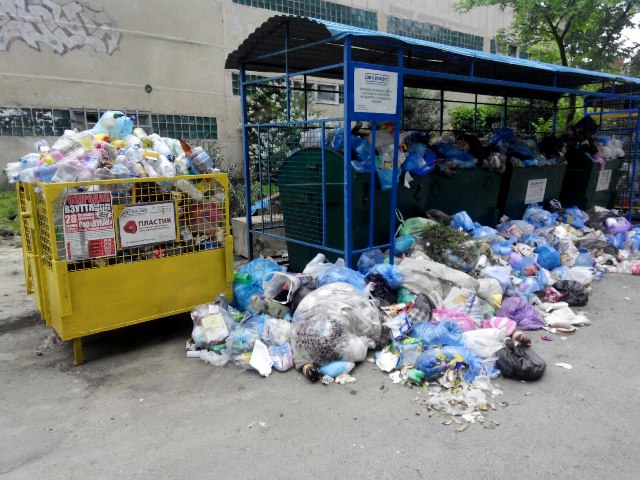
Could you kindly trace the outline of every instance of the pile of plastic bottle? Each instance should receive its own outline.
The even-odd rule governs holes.
[[[152,177],[165,177],[170,178],[180,175],[210,173],[214,170],[211,156],[200,147],[191,148],[183,141],[170,138],[163,138],[156,134],[148,135],[141,127],[134,128],[134,119],[117,111],[106,111],[92,129],[83,131],[68,130],[51,146],[44,139],[35,143],[36,152],[30,153],[21,158],[19,162],[9,163],[6,170],[9,182],[67,182]]]

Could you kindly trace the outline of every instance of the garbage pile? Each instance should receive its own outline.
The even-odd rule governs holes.
[[[51,146],[44,139],[35,143],[35,151],[22,157],[19,162],[8,163],[6,173],[10,182],[68,182],[130,178],[159,177],[172,178],[178,175],[210,173],[214,171],[212,157],[201,147],[192,148],[186,141],[169,138],[162,138],[156,134],[148,135],[142,128],[134,127],[134,119],[119,111],[106,111],[92,129],[83,131],[68,130]],[[178,187],[185,190],[185,193],[198,196],[197,189],[185,181],[178,181]]]
[[[544,376],[546,362],[532,350],[531,332],[543,330],[542,340],[552,341],[555,336],[567,336],[592,322],[570,307],[586,305],[592,283],[608,272],[640,273],[640,227],[634,227],[616,212],[598,208],[586,213],[574,207],[565,209],[556,203],[552,211],[530,204],[521,220],[504,219],[495,229],[473,222],[464,211],[450,217],[441,212],[429,212],[430,218],[410,218],[403,222],[396,238],[398,257],[389,260],[389,253],[373,249],[362,254],[355,270],[346,267],[341,259],[331,264],[319,253],[301,273],[288,272],[271,259],[259,258],[241,267],[235,274],[233,306],[221,298],[209,305],[198,306],[192,313],[194,328],[186,352],[218,367],[232,362],[268,377],[274,367],[279,372],[295,367],[314,383],[355,383],[354,370],[359,362],[370,361],[394,382],[425,388],[428,396],[421,401],[427,408],[456,418],[455,423],[482,423],[490,429],[486,414],[502,403],[495,398],[503,393],[490,382],[498,376],[531,382]]]

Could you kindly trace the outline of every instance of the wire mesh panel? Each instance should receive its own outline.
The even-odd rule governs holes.
[[[69,272],[151,260],[165,257],[191,254],[207,250],[223,248],[228,231],[226,208],[226,182],[220,183],[215,175],[208,175],[183,177],[158,181],[151,179],[137,179],[120,183],[88,182],[66,186],[47,184],[36,187],[35,196],[37,219],[40,229],[41,258],[44,265],[51,270],[53,261],[66,261]],[[113,240],[116,244],[112,255],[91,248],[91,224],[79,237],[81,242],[86,241],[89,245],[84,259],[72,253],[73,242],[65,228],[84,212],[94,213],[90,202],[86,208],[70,208],[72,196],[85,195],[88,203],[100,193],[106,193],[113,219]]]

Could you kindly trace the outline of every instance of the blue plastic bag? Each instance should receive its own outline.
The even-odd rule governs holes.
[[[435,153],[430,162],[425,161],[425,159],[421,156],[416,153],[410,153],[402,164],[401,169],[415,175],[420,177],[428,174],[434,170]]]
[[[545,210],[537,204],[532,204],[528,206],[523,215],[523,220],[531,224],[536,228],[541,228],[555,225],[558,217],[558,215],[554,213],[549,212]]]
[[[474,229],[471,233],[472,238],[477,239],[494,240],[499,234],[497,230],[487,226],[482,226]]]
[[[377,274],[382,276],[392,290],[397,290],[402,285],[404,278],[402,273],[398,267],[394,265],[387,263],[380,263],[375,265],[369,269],[368,274]]]
[[[271,259],[258,258],[240,267],[236,272],[233,287],[234,298],[237,305],[243,312],[248,310],[251,297],[255,294],[263,294],[263,280],[268,273],[276,271],[285,271],[285,268],[281,267]]]
[[[384,262],[386,257],[382,251],[378,249],[367,251],[362,253],[358,261],[357,266],[358,271],[365,276],[373,266]]]
[[[560,254],[556,250],[551,247],[547,246],[540,246],[533,251],[538,255],[537,262],[540,267],[550,270],[561,266],[561,261]]]
[[[566,208],[562,216],[563,222],[567,223],[574,227],[574,228],[581,229],[585,227],[585,222],[590,218],[587,214],[579,208],[574,206],[572,207]]]
[[[452,365],[456,370],[465,368],[463,379],[467,382],[472,382],[482,371],[482,366],[475,352],[467,348],[456,346],[448,346],[441,348],[435,348],[427,350],[418,357],[415,367],[425,374],[425,380],[433,380],[441,376]]]
[[[549,243],[546,238],[541,235],[536,233],[531,233],[533,234],[528,234],[523,236],[521,242],[532,247],[536,248],[544,246],[549,247]]]
[[[319,369],[322,375],[327,375],[334,378],[344,373],[349,374],[355,366],[354,362],[349,362],[341,360],[337,360],[339,361],[334,361],[323,366]]]
[[[415,238],[410,235],[399,235],[395,240],[395,252],[397,255],[401,255],[407,252],[415,243]]]
[[[501,242],[493,243],[492,248],[493,252],[497,255],[503,256],[507,256],[511,254],[513,250],[513,244],[515,243],[515,239],[509,240]]]
[[[496,279],[500,284],[503,290],[504,291],[511,286],[511,267],[494,266],[490,266],[483,269],[482,272],[485,277],[492,278]]]
[[[451,227],[456,229],[460,228],[467,232],[474,230],[474,224],[472,220],[469,216],[466,211],[462,211],[455,214],[451,217]]]
[[[445,320],[437,324],[433,324],[427,321],[417,322],[413,324],[409,337],[419,339],[425,347],[437,345],[442,346],[453,346],[462,345],[462,336],[463,332],[459,324]]]
[[[325,269],[317,278],[317,286],[321,287],[327,284],[339,282],[349,283],[350,284],[359,290],[364,291],[366,287],[364,276],[358,272],[343,266],[333,266]]]

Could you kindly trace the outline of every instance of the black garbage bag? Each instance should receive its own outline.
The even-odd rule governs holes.
[[[365,277],[365,281],[372,284],[373,288],[371,292],[374,297],[380,300],[388,302],[391,304],[396,303],[397,297],[392,291],[389,285],[383,276],[379,274],[375,273],[376,274],[369,274]]]
[[[584,285],[576,281],[562,280],[553,284],[553,288],[562,293],[561,301],[568,303],[569,306],[585,306],[588,302],[588,293]]]
[[[449,226],[451,223],[451,217],[443,211],[436,209],[431,209],[426,211],[426,218],[437,221],[443,225]]]
[[[546,362],[534,352],[530,349],[527,349],[520,345],[516,345],[510,338],[505,341],[505,347],[499,350],[496,354],[497,358],[496,366],[502,373],[503,377],[519,380],[531,381],[540,379],[544,374],[546,367]]]

